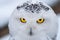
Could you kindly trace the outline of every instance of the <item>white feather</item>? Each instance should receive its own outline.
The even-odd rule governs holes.
[[[57,34],[57,28],[58,30],[57,21],[57,17],[53,10],[52,9],[52,8],[47,5],[46,4],[42,2],[43,4],[49,8],[49,10],[48,11],[42,10],[41,9],[40,13],[33,13],[25,11],[23,8],[19,10],[15,9],[10,18],[9,23],[9,31],[11,36],[10,40],[54,40],[51,38],[54,38]],[[40,18],[44,18],[45,19],[44,23],[40,24],[36,23],[36,19],[37,20]],[[25,18],[27,21],[27,23],[21,23],[19,19],[20,18],[22,17]],[[30,29],[31,27],[32,29],[33,35],[31,36],[29,35]],[[36,3],[37,1],[33,1],[30,3]],[[39,2],[40,1],[38,1],[38,2]],[[24,2],[23,1],[23,3],[24,3]],[[21,5],[22,5],[22,4],[21,3]]]

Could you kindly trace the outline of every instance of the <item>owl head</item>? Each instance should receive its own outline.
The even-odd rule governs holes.
[[[29,36],[39,35],[42,31],[43,32],[50,36],[50,37],[54,37],[57,31],[56,32],[57,28],[57,20],[55,12],[52,10],[53,9],[44,3],[42,2],[36,2],[34,3],[30,2],[26,2],[22,4],[17,6],[15,10],[13,12],[9,20],[9,31],[12,36],[18,36],[18,37],[22,35]]]

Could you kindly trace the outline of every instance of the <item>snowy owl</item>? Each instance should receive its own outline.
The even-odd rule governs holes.
[[[57,17],[55,13],[50,6],[47,5],[43,2],[35,0],[37,1],[35,1],[31,0],[33,1],[27,1],[20,4],[19,4],[13,12],[9,20],[9,24],[8,27],[9,25],[9,30],[10,36],[9,40],[55,40],[55,38],[57,34],[57,28],[58,30],[57,21]]]

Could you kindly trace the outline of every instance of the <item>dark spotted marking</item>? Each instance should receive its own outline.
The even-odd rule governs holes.
[[[26,5],[25,9],[31,11],[32,13],[40,11],[41,8],[40,7],[38,4],[32,4],[27,6]]]
[[[48,11],[50,9],[44,5],[40,2],[38,3],[40,4],[38,4],[34,3],[36,4],[31,4],[25,3],[22,5],[17,7],[17,9],[23,8],[27,11],[29,11],[33,13],[35,12],[39,12],[41,9],[45,9],[43,10]]]
[[[38,4],[34,4],[33,7],[34,10],[38,8],[40,6]]]
[[[20,9],[22,7],[18,6],[17,5],[17,9]]]
[[[50,9],[44,5],[40,2],[41,8],[42,8],[47,11]]]
[[[23,5],[19,6],[17,6],[17,10],[18,9],[22,8],[28,5],[28,3],[24,3]]]

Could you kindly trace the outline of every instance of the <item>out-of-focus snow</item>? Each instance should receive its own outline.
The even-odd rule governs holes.
[[[14,10],[18,3],[18,1],[14,0],[16,1],[12,0],[0,0],[0,27],[1,27],[8,22],[8,20],[13,10]]]

